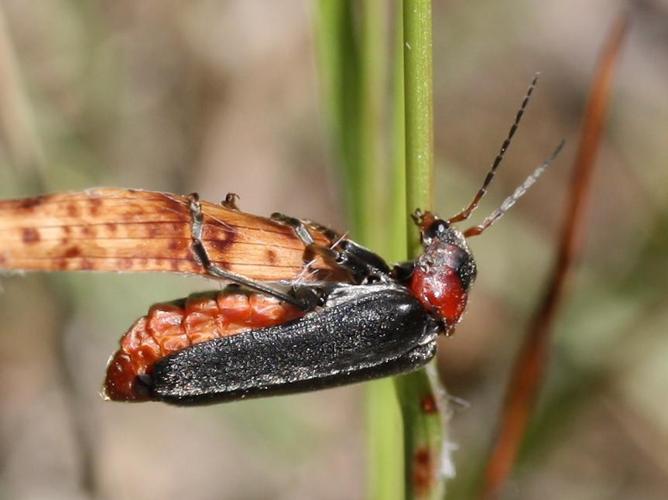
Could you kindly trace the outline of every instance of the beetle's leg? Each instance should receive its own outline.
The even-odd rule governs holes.
[[[221,203],[222,206],[229,209],[238,211],[239,210],[238,206],[236,202],[240,198],[238,194],[229,192],[226,196],[225,199]]]
[[[319,255],[327,261],[338,265],[339,252],[332,248],[321,245],[315,243],[314,239],[304,221],[281,213],[274,213],[270,216],[272,220],[286,226],[290,227],[293,231],[295,235],[302,243],[306,247],[307,251],[315,255]],[[338,236],[335,232],[323,227],[325,226],[315,225],[319,231],[322,227],[327,231],[323,231],[324,235],[334,243],[337,238],[330,238],[330,236]]]
[[[327,226],[323,225],[319,223],[308,219],[304,219],[303,223],[312,227],[324,235],[328,239],[332,242],[336,242],[341,239],[342,239],[342,235]]]
[[[212,262],[209,256],[202,239],[203,223],[203,215],[201,209],[201,205],[197,193],[193,193],[189,197],[190,202],[189,207],[191,218],[191,227],[192,249],[195,256],[204,268],[207,274],[213,277],[231,281],[252,290],[263,293],[294,305],[302,309],[310,309],[313,305],[311,302],[301,297],[297,298],[286,293],[278,289],[257,281],[251,280],[241,275],[226,270]]]
[[[291,228],[299,240],[304,244],[307,254],[312,255],[319,255],[327,262],[335,265],[345,270],[351,274],[354,282],[359,283],[366,277],[366,273],[362,274],[362,270],[354,257],[349,256],[345,249],[340,249],[348,240],[340,237],[337,233],[319,224],[314,224],[280,213],[272,213],[271,219]],[[316,244],[306,224],[312,224],[317,230],[322,232],[330,240],[332,247],[327,247],[322,245]]]
[[[302,242],[308,251],[321,256],[327,260],[346,270],[352,275],[355,282],[360,283],[366,281],[371,277],[380,278],[389,275],[390,269],[381,257],[362,246],[346,238],[341,237],[333,230],[319,224],[305,221],[278,213],[273,213],[271,219],[292,228],[295,234]],[[316,244],[306,225],[307,223],[323,233],[333,243],[331,248]]]
[[[270,215],[271,220],[279,223],[282,225],[290,227],[301,242],[306,246],[314,245],[314,240],[304,222],[297,218],[286,215],[278,212],[275,212]]]
[[[296,237],[301,241],[305,248],[304,258],[306,262],[303,274],[307,274],[314,256],[320,256],[327,263],[333,266],[341,268],[354,275],[348,266],[342,265],[340,257],[341,253],[333,248],[338,244],[338,234],[332,230],[320,225],[305,221],[280,213],[272,213],[271,219],[292,229]],[[321,232],[330,240],[332,247],[322,245],[316,243],[306,224],[312,225],[316,229]],[[299,293],[295,292],[296,296]]]

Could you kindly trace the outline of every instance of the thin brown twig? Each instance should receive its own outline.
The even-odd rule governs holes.
[[[557,312],[566,292],[566,287],[573,273],[573,267],[582,246],[585,220],[584,213],[590,189],[593,171],[605,120],[615,64],[618,59],[629,21],[629,13],[622,13],[614,22],[603,47],[586,107],[579,147],[575,161],[564,218],[558,253],[544,297],[528,328],[524,343],[515,362],[503,405],[499,428],[487,462],[480,499],[496,499],[511,471],[536,401],[547,365],[551,335]]]

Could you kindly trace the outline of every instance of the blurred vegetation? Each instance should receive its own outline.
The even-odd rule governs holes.
[[[19,0],[3,0],[0,6],[0,195],[4,198],[106,185],[200,193],[208,200],[222,199],[229,190],[241,194],[241,209],[260,214],[282,211],[345,229],[340,171],[330,153],[316,73],[312,2],[240,0],[228,2],[99,2],[47,0],[37,8]],[[105,403],[97,396],[105,364],[121,333],[153,303],[216,285],[201,279],[160,275],[83,275],[45,277],[35,275],[3,277],[0,301],[0,497],[15,498],[363,498],[366,472],[360,387],[187,410],[154,404],[126,405]],[[659,1],[642,0],[618,71],[588,219],[589,231],[575,286],[557,326],[555,352],[539,411],[507,498],[665,498],[668,488],[666,387],[668,383],[666,283],[668,264],[668,171],[666,164],[668,54],[668,8]],[[464,205],[481,181],[533,72],[542,71],[542,80],[522,126],[479,217],[492,211],[562,137],[575,144],[596,55],[606,29],[624,2],[434,2],[435,146],[436,150],[435,209],[449,215]],[[547,274],[574,149],[568,147],[550,172],[495,228],[471,243],[480,269],[468,312],[454,337],[442,340],[439,353],[440,373],[449,392],[468,403],[454,406],[451,422],[458,476],[447,485],[452,499],[468,489],[488,444],[508,368]],[[384,50],[392,51],[395,41],[385,35]]]
[[[386,116],[394,119],[399,109],[403,110],[403,102],[392,102],[394,109],[388,110],[386,97],[390,87],[403,86],[403,74],[388,68],[389,64],[397,65],[396,58],[392,59],[384,43],[391,14],[401,21],[401,12],[392,12],[391,2],[345,0],[334,2],[322,0],[317,3],[314,30],[317,50],[321,97],[329,132],[332,154],[338,164],[351,238],[387,257],[398,255],[405,259],[405,210],[401,211],[401,219],[388,221],[383,210],[391,201],[387,195],[392,185],[404,192],[403,159],[392,158],[399,168],[389,170],[384,159],[389,156],[387,135],[390,131],[385,122]],[[382,500],[403,500],[404,494],[403,425],[393,381],[388,378],[368,383],[366,392],[367,498]],[[389,85],[388,74],[396,75],[396,79]],[[391,236],[403,234],[403,240]],[[403,134],[398,140],[404,143]]]

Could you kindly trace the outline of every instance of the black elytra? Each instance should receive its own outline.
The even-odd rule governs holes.
[[[151,375],[144,378],[145,388],[152,399],[180,405],[198,405],[254,397],[307,391],[357,382],[410,371],[421,367],[435,355],[439,324],[405,288],[391,283],[376,283],[369,285],[334,285],[327,298],[325,306],[298,319],[276,326],[248,331],[194,345],[168,356],[157,363]]]

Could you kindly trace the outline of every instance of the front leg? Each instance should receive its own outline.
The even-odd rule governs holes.
[[[305,222],[299,219],[280,213],[276,212],[271,215],[272,220],[286,226],[290,227],[293,231],[295,235],[302,243],[305,247],[307,253],[314,255],[319,255],[329,263],[339,265],[339,253],[332,248],[317,244],[316,243]],[[318,224],[310,224],[320,231],[334,244],[337,242],[338,236],[334,231]]]
[[[378,255],[353,241],[338,235],[339,234],[325,226],[308,221],[308,224],[324,234],[332,242],[332,247],[326,247],[316,244],[307,226],[305,221],[279,213],[273,213],[271,219],[292,228],[294,232],[309,252],[321,256],[330,263],[335,264],[349,273],[353,278],[354,283],[362,283],[385,278],[389,276],[390,270],[384,260]]]

